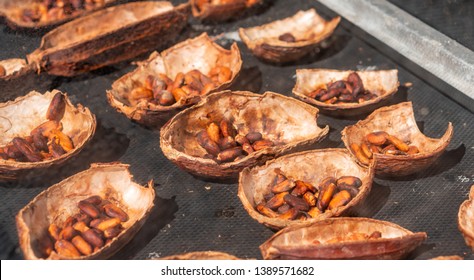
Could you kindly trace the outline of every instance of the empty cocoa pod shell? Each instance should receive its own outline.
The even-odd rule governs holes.
[[[199,0],[189,0],[192,8],[192,13],[194,17],[204,21],[221,22],[230,20],[238,17],[243,14],[246,10],[264,1],[262,0],[230,0],[222,1],[222,3],[211,3],[215,1],[206,2],[201,4]]]
[[[291,62],[297,60],[312,51],[318,46],[320,42],[329,37],[334,31],[340,20],[339,16],[327,21],[317,14],[316,9],[311,9],[306,11],[301,11],[290,17],[259,26],[248,28],[239,28],[239,34],[242,40],[254,55],[266,61],[277,63]],[[279,39],[280,35],[290,32],[295,39],[295,42],[287,42]]]
[[[373,157],[376,162],[375,171],[376,175],[389,176],[404,176],[418,172],[427,168],[437,160],[445,150],[449,144],[453,135],[453,125],[449,122],[446,131],[442,137],[438,139],[428,137],[423,134],[419,129],[416,122],[411,102],[404,102],[396,105],[383,107],[376,110],[365,119],[343,129],[342,133],[342,139],[346,147],[350,147],[353,144],[359,144],[364,141],[367,134],[378,131],[384,131],[389,134],[395,136],[406,143],[418,147],[419,153],[408,155],[390,155],[374,153]],[[354,155],[354,159],[361,164],[365,165]],[[353,150],[349,149],[352,155]]]
[[[314,222],[310,224],[297,224],[289,226],[274,235],[259,247],[264,259],[324,259],[328,260],[341,259],[401,259],[427,239],[427,234],[424,232],[418,232],[414,233],[393,223],[366,218],[353,218],[344,217],[340,218],[333,218]],[[343,237],[355,233],[360,233],[369,235],[376,231],[381,232],[381,238],[353,241],[344,241]],[[330,243],[325,242],[336,239],[342,237],[342,241]]]
[[[6,81],[14,79],[24,75],[31,72],[34,72],[34,67],[30,65],[28,65],[25,59],[14,58],[12,59],[0,60],[0,68],[3,69],[3,74],[4,75],[0,74],[0,80],[6,80]]]
[[[160,137],[160,145],[163,152],[166,157],[183,169],[198,176],[217,179],[227,179],[236,178],[243,168],[263,163],[269,159],[298,148],[306,146],[321,140],[328,132],[328,127],[320,128],[317,124],[318,109],[295,99],[271,92],[267,92],[262,95],[241,91],[224,91],[209,95],[198,104],[181,112],[172,118],[166,125],[161,128]],[[219,122],[223,119],[232,119],[238,134],[245,135],[251,131],[259,131],[264,138],[273,142],[274,146],[254,152],[237,161],[221,163],[205,158],[206,150],[199,145],[195,136],[200,131],[205,129],[208,123],[213,121]]]
[[[156,48],[163,48],[177,37],[186,24],[189,11],[189,4],[183,4],[175,7],[168,1],[142,1],[128,3],[107,8],[76,19],[54,29],[43,36],[40,47],[26,57],[30,64],[34,64],[39,69],[53,75],[64,76],[73,76],[97,69],[105,66],[132,58]]]
[[[46,189],[20,210],[16,217],[16,221],[20,246],[25,259],[67,259],[67,257],[53,252],[46,258],[35,248],[31,244],[45,233],[53,222],[61,228],[65,223],[66,218],[78,212],[78,202],[92,196],[97,195],[118,205],[128,214],[129,218],[126,222],[121,223],[123,231],[109,243],[100,248],[96,251],[86,256],[81,256],[75,259],[106,259],[110,257],[131,240],[145,222],[154,205],[155,193],[152,180],[144,187],[132,181],[132,176],[128,170],[128,165],[117,163],[109,164],[92,164],[90,169],[76,174]],[[93,239],[94,235],[80,234],[91,245],[101,241]]]
[[[474,185],[471,187],[468,199],[462,203],[459,209],[458,216],[458,227],[462,234],[467,245],[474,251]]]
[[[198,252],[193,252],[187,253],[168,256],[160,258],[152,258],[152,260],[241,260],[235,256],[223,252],[215,251],[196,251]]]
[[[399,85],[398,74],[398,70],[351,71],[345,71],[330,69],[296,69],[296,83],[292,91],[295,96],[303,101],[316,106],[321,109],[321,113],[340,116],[353,116],[372,112],[375,109],[383,105],[382,101],[387,99],[396,93]],[[365,89],[376,97],[362,103],[354,102],[347,102],[331,104],[316,100],[311,94],[316,90],[320,88],[325,88],[328,83],[341,80],[346,80],[352,72],[356,72],[362,81]]]
[[[239,180],[238,195],[245,209],[253,219],[273,229],[280,229],[290,225],[303,223],[308,224],[317,220],[323,220],[332,217],[340,216],[350,212],[350,209],[362,202],[367,196],[370,191],[374,174],[374,168],[373,164],[367,168],[359,165],[352,158],[349,152],[346,149],[334,148],[332,149],[322,149],[302,152],[286,155],[267,162],[264,166],[258,166],[246,168],[240,173]],[[272,183],[275,177],[275,169],[279,169],[284,174],[296,180],[300,180],[309,183],[314,186],[318,186],[324,179],[333,176],[337,178],[344,176],[354,176],[359,178],[362,183],[356,195],[346,205],[334,209],[328,210],[313,218],[302,221],[297,220],[291,221],[267,217],[259,213],[255,208],[259,203],[264,202],[266,193],[271,192]]]
[[[109,5],[113,4],[118,0],[111,0],[95,1],[94,5],[88,6],[88,9],[80,8],[82,9],[75,9],[69,13],[61,13],[60,16],[52,16],[50,12],[48,16],[44,16],[35,20],[29,20],[24,15],[25,10],[38,8],[42,1],[32,0],[0,0],[0,16],[3,12],[3,15],[6,19],[8,25],[15,29],[35,29],[55,26],[81,16],[83,16],[93,11],[95,11]]]
[[[86,108],[79,104],[75,106],[71,103],[66,94],[65,96],[66,106],[64,115],[61,121],[63,129],[62,132],[70,137],[75,147],[70,151],[56,158],[45,159],[38,162],[20,162],[0,159],[0,178],[7,179],[14,179],[22,173],[36,169],[46,168],[52,165],[57,165],[62,163],[79,153],[82,149],[90,140],[95,132],[96,126],[96,120],[94,115]],[[4,146],[11,142],[14,137],[26,137],[30,135],[31,131],[47,121],[46,116],[46,112],[50,104],[52,99],[60,91],[55,90],[42,94],[33,91],[25,96],[0,104],[0,143],[0,147]]]
[[[173,115],[187,107],[200,101],[202,97],[212,92],[219,91],[228,88],[240,72],[242,61],[238,47],[235,42],[228,51],[210,39],[206,32],[197,37],[186,40],[160,53],[154,51],[147,60],[137,63],[138,67],[131,72],[126,74],[114,82],[111,89],[107,91],[107,99],[112,106],[132,120],[145,125],[152,126],[167,120]],[[192,70],[197,70],[206,75],[216,66],[224,66],[229,68],[232,73],[231,79],[224,83],[212,84],[203,95],[194,95],[180,100],[169,106],[156,105],[151,103],[139,106],[131,106],[128,101],[128,96],[137,83],[142,83],[149,75],[156,76],[160,74],[164,74],[174,80],[178,73],[186,73]]]

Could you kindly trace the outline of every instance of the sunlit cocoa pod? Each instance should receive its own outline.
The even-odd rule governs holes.
[[[295,42],[296,40],[296,39],[291,33],[287,32],[287,33],[282,34],[277,38],[281,41],[288,42]]]
[[[281,206],[285,203],[284,198],[284,196],[288,194],[288,192],[284,192],[274,195],[270,200],[269,199],[265,205],[267,207],[271,209],[275,209],[280,207]]]
[[[419,153],[419,149],[415,146],[411,145],[408,147],[408,151],[406,153],[409,155],[411,155]]]
[[[311,207],[309,211],[307,212],[311,217],[315,218],[323,213],[322,212],[322,211],[317,208],[319,207]]]
[[[368,159],[362,151],[360,147],[360,146],[355,143],[352,143],[350,146],[350,148],[356,157],[362,164],[369,165],[370,163],[370,159]]]
[[[48,232],[51,237],[55,240],[59,240],[59,237],[60,233],[62,230],[61,228],[54,224],[50,224],[50,226],[48,228]]]
[[[353,187],[358,188],[362,185],[362,181],[357,177],[353,176],[342,176],[338,178],[336,182],[337,187]]]
[[[273,186],[271,189],[272,192],[277,193],[286,192],[292,190],[295,185],[295,183],[293,180],[287,179]]]
[[[289,194],[288,194],[284,196],[284,201],[291,206],[298,210],[303,211],[308,211],[310,208],[309,204],[303,199],[299,197]]]
[[[92,253],[93,251],[93,249],[91,245],[79,235],[76,235],[71,241],[78,251],[84,255],[88,255]]]
[[[263,204],[258,204],[256,208],[258,212],[259,212],[265,216],[272,218],[274,218],[278,217],[278,214],[273,211],[269,208],[267,207]]]
[[[231,148],[221,151],[217,156],[217,160],[223,162],[228,162],[232,161],[237,157],[241,155],[242,155],[243,150],[242,149],[242,147],[235,147]]]
[[[293,220],[298,216],[299,212],[298,210],[294,208],[290,208],[289,210],[282,214],[278,215],[278,218],[286,220]]]
[[[274,146],[274,143],[272,141],[268,140],[257,140],[259,141],[255,141],[252,145],[252,148],[256,151],[257,151],[272,147]]]
[[[371,150],[367,144],[366,142],[362,142],[361,146],[360,147],[363,154],[369,159],[371,159],[373,156],[373,154]]]
[[[406,152],[409,150],[409,146],[404,142],[395,136],[391,135],[388,135],[387,138],[388,141],[394,145],[397,149],[401,151]]]
[[[60,122],[63,117],[65,112],[66,107],[66,103],[64,95],[59,92],[54,95],[48,108],[46,114],[46,118],[49,120]]]
[[[245,144],[250,144],[250,141],[246,138],[247,137],[239,134],[235,136],[235,141],[242,146]]]
[[[129,217],[127,213],[114,204],[112,203],[111,203],[104,205],[104,207],[103,208],[107,216],[111,217],[112,218],[119,218],[120,220],[120,221],[124,222],[128,221]]]
[[[81,254],[74,245],[70,242],[66,240],[57,240],[55,244],[55,249],[58,254],[65,257],[70,258],[78,258],[82,255]]]
[[[337,192],[332,198],[328,206],[329,211],[330,210],[346,205],[351,199],[351,195],[348,191],[344,190]]]
[[[114,227],[121,224],[121,220],[118,218],[108,218],[110,219],[105,219],[96,226],[96,228],[102,231],[104,231],[109,228]]]
[[[317,199],[312,192],[309,191],[303,194],[303,198],[310,207],[312,207],[316,206]]]
[[[263,136],[262,135],[260,132],[250,132],[245,136],[249,141],[249,142],[253,144],[255,142],[261,140]]]
[[[219,139],[221,138],[220,128],[219,127],[216,123],[213,122],[209,124],[206,129],[208,135],[211,140],[217,143],[219,143]]]
[[[377,132],[373,132],[366,135],[366,139],[368,142],[368,143],[379,146],[383,145],[386,143],[388,135],[389,134],[383,131],[375,131]]]
[[[197,141],[201,147],[205,149],[209,154],[216,156],[220,153],[220,149],[218,145],[218,144],[211,140],[206,130],[202,130],[204,131],[199,132],[196,137]]]
[[[291,194],[295,196],[302,196],[308,189],[306,185],[303,181],[299,180],[296,180],[295,182],[295,186],[292,191]]]
[[[72,227],[74,226],[67,226],[63,228],[59,234],[59,239],[62,240],[62,239],[66,240],[70,240],[75,236],[79,234],[79,232]]]
[[[82,237],[90,244],[95,247],[101,248],[104,244],[104,240],[102,238],[100,234],[92,229],[89,229],[82,233],[81,234]]]
[[[43,159],[41,155],[29,142],[24,139],[19,137],[15,137],[12,141],[13,145],[18,149],[29,162],[38,162],[42,160]]]
[[[225,120],[222,120],[219,125],[220,129],[221,132],[224,137],[230,137],[234,138],[236,134],[236,132],[232,124]]]
[[[78,206],[81,211],[89,216],[94,219],[99,217],[100,216],[100,212],[98,208],[94,204],[84,201],[80,201],[78,204]]]
[[[75,223],[72,227],[79,232],[83,233],[84,232],[90,229],[84,221],[79,221]]]
[[[117,226],[109,228],[104,231],[104,237],[108,239],[108,238],[112,238],[116,237],[121,233],[123,229],[119,226]]]
[[[318,198],[317,205],[318,208],[322,211],[326,210],[336,190],[336,186],[334,183],[330,183],[330,184],[320,190],[320,194]]]

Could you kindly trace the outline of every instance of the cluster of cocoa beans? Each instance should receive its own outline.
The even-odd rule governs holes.
[[[328,177],[322,180],[317,187],[308,182],[300,180],[295,180],[286,176],[278,169],[275,169],[277,174],[271,187],[271,192],[265,195],[265,200],[256,206],[257,211],[266,216],[272,218],[278,218],[288,220],[305,220],[309,218],[314,218],[325,212],[345,205],[351,201],[357,194],[362,183],[358,177],[352,176],[342,176],[338,178]]]
[[[349,74],[346,80],[339,80],[329,83],[322,87],[316,89],[308,94],[309,97],[328,104],[355,103],[362,103],[377,97],[378,96],[364,89],[363,83],[360,77],[355,71]]]
[[[49,106],[46,115],[47,121],[32,130],[29,136],[23,137],[15,137],[6,146],[0,147],[0,158],[7,160],[12,160],[20,162],[38,162],[57,158],[74,149],[74,144],[72,140],[69,136],[62,132],[63,127],[61,121],[65,113],[66,105],[65,96],[60,93],[56,93]]]
[[[257,132],[250,132],[245,135],[238,134],[235,128],[226,120],[222,120],[219,125],[215,122],[210,123],[205,130],[200,131],[197,135],[197,141],[201,147],[207,151],[205,158],[215,159],[218,162],[229,162],[240,159],[256,151],[275,146],[272,141],[264,139],[261,133]]]
[[[83,10],[91,10],[99,6],[104,5],[104,0],[42,0],[29,7],[23,9],[21,15],[23,21],[28,22],[43,22],[61,19],[68,15],[76,13]]]
[[[156,76],[149,75],[141,85],[134,88],[130,93],[128,97],[129,101],[132,106],[136,106],[141,101],[149,102],[157,105],[168,106],[172,105],[179,100],[195,96],[203,95],[222,84],[230,80],[232,76],[232,72],[228,67],[222,66],[216,66],[206,75],[195,69],[185,73],[179,72],[173,80],[166,75],[161,73]]]
[[[53,248],[58,254],[68,258],[75,258],[90,255],[109,243],[123,231],[122,223],[128,221],[129,218],[126,212],[114,204],[107,200],[103,200],[100,196],[92,196],[79,202],[78,206],[80,213],[67,218],[62,228],[52,223],[48,229],[51,243],[51,247],[45,247],[47,255],[51,254]]]
[[[360,145],[352,143],[350,147],[354,154],[359,160],[361,162],[368,165],[373,157],[374,153],[380,154],[391,155],[411,155],[419,153],[418,147],[406,143],[395,136],[391,135],[384,131],[376,131],[371,133],[367,134],[365,138]]]

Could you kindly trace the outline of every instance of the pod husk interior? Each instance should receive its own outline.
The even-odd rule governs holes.
[[[284,156],[268,162],[263,166],[251,168],[246,168],[240,173],[238,195],[245,209],[253,219],[273,229],[280,229],[293,224],[309,224],[314,221],[342,215],[361,202],[366,198],[370,191],[374,174],[373,166],[366,168],[359,165],[353,161],[349,153],[346,149],[321,149],[301,152]],[[310,183],[315,186],[319,185],[324,178],[331,176],[337,178],[343,176],[355,176],[362,180],[362,184],[359,188],[359,192],[347,205],[327,211],[315,218],[312,218],[305,221],[295,220],[290,221],[284,219],[267,217],[259,213],[255,208],[260,202],[264,201],[264,196],[271,192],[272,182],[276,176],[275,169],[280,169],[284,175],[297,180],[301,180]]]
[[[458,214],[458,226],[464,238],[467,245],[474,251],[474,185],[470,188],[469,199],[463,202],[460,207]]]
[[[379,108],[365,119],[358,122],[354,125],[345,127],[342,132],[342,139],[346,147],[352,152],[349,148],[352,142],[360,145],[367,134],[376,131],[384,131],[411,145],[417,146],[420,152],[412,155],[395,155],[373,154],[376,161],[376,175],[393,176],[403,176],[415,173],[428,167],[442,154],[449,144],[453,134],[453,128],[450,122],[444,135],[438,139],[427,137],[421,132],[417,126],[411,102],[404,102],[396,105]],[[353,155],[354,161],[361,162]]]
[[[201,20],[205,21],[209,21],[220,22],[229,20],[237,17],[243,13],[247,9],[259,4],[263,0],[235,0],[231,2],[227,1],[227,3],[219,4],[214,4],[208,3],[203,5],[201,10],[199,9],[196,3],[196,0],[190,0],[193,16]]]
[[[151,181],[146,188],[132,181],[132,176],[128,170],[128,165],[115,163],[113,164],[93,164],[90,169],[74,175],[48,188],[33,199],[30,203],[20,210],[16,218],[20,245],[26,259],[40,259],[41,254],[35,247],[36,242],[47,233],[49,225],[53,223],[61,227],[69,216],[79,213],[78,202],[93,195],[97,195],[119,205],[129,216],[129,221],[122,223],[124,230],[110,243],[91,255],[81,257],[80,259],[105,259],[111,256],[133,238],[134,234],[138,231],[145,221],[154,205],[155,192]],[[54,252],[46,259],[63,259],[64,257]]]
[[[336,111],[342,111],[366,107],[380,102],[388,98],[396,93],[399,85],[398,74],[398,69],[388,70],[360,71],[344,71],[328,69],[296,69],[296,83],[293,92],[298,98],[323,110]],[[327,104],[310,97],[307,95],[316,89],[324,86],[329,83],[339,80],[346,80],[350,73],[356,72],[362,80],[365,89],[378,96],[377,97],[362,103],[353,103]],[[360,111],[358,113],[367,112],[376,108],[370,107],[368,110]]]
[[[181,112],[171,119],[161,130],[160,144],[165,156],[186,170],[199,176],[215,178],[236,178],[238,174],[244,167],[256,165],[276,156],[290,152],[293,148],[311,144],[322,139],[329,131],[329,127],[319,128],[317,124],[318,109],[297,100],[274,93],[268,91],[262,95],[241,91],[225,91],[209,95],[198,104]],[[219,122],[223,119],[230,121],[236,128],[238,133],[245,135],[249,132],[254,131],[262,133],[264,139],[273,141],[275,146],[255,152],[239,161],[219,164],[212,160],[203,158],[206,152],[198,143],[195,135],[202,130],[211,122]]]
[[[164,258],[160,258],[157,260],[238,260],[240,259],[234,256],[223,252],[213,251],[200,251],[198,252],[192,252],[184,254],[175,255],[163,257]]]
[[[5,70],[5,75],[0,77],[1,80],[8,80],[14,77],[21,75],[29,69],[28,64],[27,66],[26,60],[22,59],[15,58],[13,59],[1,60],[0,62],[0,66],[2,66]]]
[[[414,233],[393,223],[366,218],[333,218],[322,221],[320,221],[307,225],[296,225],[287,227],[274,235],[259,247],[264,259],[400,259],[421,244],[427,237],[426,233],[422,232]],[[364,233],[369,235],[375,231],[379,231],[383,234],[381,238],[371,240],[351,241],[346,241],[334,243],[323,243],[326,241],[336,237],[346,236],[351,233]],[[315,240],[321,242],[321,244],[312,244]]]

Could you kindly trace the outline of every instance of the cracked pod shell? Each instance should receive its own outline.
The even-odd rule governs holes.
[[[185,3],[174,8],[171,3],[163,1],[144,1],[128,3],[107,8],[69,22],[54,29],[43,36],[40,47],[27,56],[28,63],[35,64],[38,69],[53,75],[64,76],[72,76],[80,74],[135,57],[150,50],[163,47],[176,38],[187,23],[189,5]]]
[[[450,121],[446,130],[442,137],[438,139],[426,137],[417,126],[411,102],[404,102],[391,106],[383,107],[376,110],[365,119],[360,121],[353,125],[345,127],[341,133],[344,144],[349,150],[356,161],[363,165],[357,158],[349,147],[353,143],[360,145],[367,134],[377,131],[384,131],[399,138],[401,140],[417,146],[420,152],[412,155],[397,155],[373,154],[376,161],[375,170],[375,174],[385,176],[406,176],[418,172],[427,168],[438,159],[448,146],[453,135],[453,127]]]
[[[178,112],[187,107],[200,101],[203,96],[192,96],[177,102],[169,106],[156,105],[149,102],[136,104],[138,105],[133,106],[129,103],[127,98],[137,81],[144,81],[148,75],[156,76],[160,73],[167,74],[173,81],[179,72],[185,73],[196,68],[206,75],[214,66],[226,66],[233,72],[230,80],[215,87],[205,94],[222,90],[227,89],[232,83],[238,75],[241,69],[242,61],[238,47],[236,43],[232,44],[229,50],[225,49],[210,39],[206,32],[197,37],[186,40],[160,53],[153,52],[147,60],[137,63],[138,67],[131,72],[126,74],[114,82],[111,89],[107,91],[107,99],[112,106],[132,120],[145,125],[152,126],[159,124],[167,120]]]
[[[273,229],[280,229],[292,225],[299,224],[303,224],[307,225],[315,221],[342,215],[348,212],[355,206],[364,201],[371,189],[374,173],[374,167],[373,165],[368,168],[361,166],[354,162],[346,149],[335,148],[331,149],[320,149],[307,151],[286,155],[268,162],[263,166],[246,168],[240,173],[239,180],[238,195],[245,209],[251,217],[264,225]],[[327,177],[332,176],[337,178],[343,176],[357,176],[362,182],[359,191],[355,197],[351,199],[349,203],[341,207],[326,211],[315,218],[311,218],[305,221],[295,220],[288,220],[280,218],[271,218],[264,215],[257,211],[256,207],[259,203],[264,201],[265,195],[271,192],[272,183],[276,175],[275,169],[280,169],[282,173],[289,177],[311,183],[313,186],[318,186],[321,181]]]
[[[427,237],[426,232],[418,232],[414,233],[398,225],[385,221],[377,220],[366,218],[333,218],[315,222],[309,225],[292,225],[278,232],[260,246],[260,250],[264,259],[324,259],[328,260],[341,259],[398,259],[402,258],[422,243]],[[370,235],[373,231],[378,231],[382,233],[382,238],[356,241],[342,241],[334,243],[325,243],[325,241],[335,238],[345,236],[352,233],[362,233]],[[321,244],[314,244],[313,241],[317,241]]]
[[[156,259],[158,260],[237,260],[241,259],[234,256],[223,252],[215,251],[200,251],[196,252],[193,252],[182,254],[168,256],[161,258]]]
[[[37,169],[48,168],[49,166],[61,164],[78,154],[91,139],[95,132],[96,126],[96,119],[89,109],[84,107],[80,104],[74,106],[66,95],[66,107],[64,116],[61,121],[63,126],[63,132],[71,138],[74,144],[74,149],[57,158],[36,162],[19,162],[0,159],[0,178],[7,179],[15,179],[24,172]],[[2,132],[0,135],[0,146],[4,146],[17,136],[28,136],[32,130],[41,124],[47,121],[46,116],[46,112],[53,98],[59,91],[55,90],[43,94],[33,91],[25,96],[19,97],[15,100],[0,104],[0,129]]]
[[[160,137],[160,146],[165,156],[181,168],[197,176],[218,179],[236,179],[240,171],[246,167],[262,164],[268,160],[299,148],[308,146],[323,139],[329,130],[328,126],[321,128],[317,125],[318,109],[295,99],[271,92],[266,92],[262,95],[244,91],[224,91],[209,95],[196,105],[181,112],[172,118],[166,125],[161,128]],[[234,124],[238,133],[245,135],[251,131],[257,131],[261,133],[264,139],[271,140],[276,145],[255,152],[237,161],[224,163],[218,163],[211,159],[205,159],[206,150],[199,145],[196,139],[196,134],[206,128],[207,124],[213,121],[218,122],[224,119]]]
[[[201,8],[198,5],[199,0],[190,0],[192,11],[193,16],[199,19],[204,21],[221,22],[236,18],[243,14],[246,10],[253,7],[258,4],[262,3],[262,0],[240,0],[224,1],[227,3],[215,4],[207,3],[203,4]]]
[[[458,227],[462,234],[464,238],[467,245],[474,251],[474,184],[470,190],[469,196],[468,200],[464,201],[461,205],[459,209],[458,216]]]
[[[16,217],[16,221],[20,245],[24,255],[25,259],[66,259],[54,251],[48,256],[44,256],[39,248],[40,240],[48,235],[48,227],[52,223],[62,226],[67,218],[79,212],[78,202],[91,196],[98,195],[102,198],[119,205],[129,216],[129,220],[123,223],[124,230],[108,244],[92,254],[75,259],[107,259],[130,241],[143,225],[154,205],[155,193],[152,180],[144,187],[132,181],[132,175],[128,172],[129,165],[117,163],[109,164],[92,164],[90,169],[74,175],[48,188],[37,196],[23,208],[19,212]]]
[[[301,11],[290,17],[259,26],[248,28],[239,28],[239,34],[241,38],[254,55],[266,61],[277,63],[282,63],[295,61],[307,54],[317,47],[319,43],[330,36],[334,31],[340,21],[339,16],[327,21],[317,14],[315,9],[311,9],[306,11]],[[295,38],[296,42],[287,42],[279,40],[278,37],[286,33],[291,33]]]
[[[347,71],[328,69],[296,69],[296,83],[292,91],[299,99],[315,106],[319,108],[323,114],[337,115],[342,116],[349,116],[362,114],[371,112],[378,107],[380,107],[382,102],[395,94],[398,90],[399,85],[398,74],[398,70],[394,69],[390,70],[356,71]],[[317,100],[308,96],[308,94],[317,89],[323,87],[329,83],[340,80],[346,80],[350,73],[356,72],[361,79],[365,89],[378,96],[362,103],[355,103],[327,104]]]
[[[22,17],[22,11],[26,8],[31,8],[35,3],[42,2],[37,0],[0,0],[0,15],[4,14],[3,15],[6,19],[9,26],[15,29],[20,28],[28,28],[37,29],[45,27],[52,27],[71,20],[80,16],[82,16],[103,8],[110,5],[114,4],[118,0],[105,0],[99,5],[89,10],[84,10],[76,11],[70,14],[64,14],[64,17],[55,19],[50,19],[42,21],[37,22],[33,22],[25,21]]]

